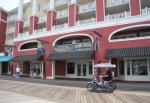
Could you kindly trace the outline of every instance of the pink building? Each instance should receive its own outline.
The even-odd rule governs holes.
[[[48,79],[63,78],[91,78],[94,70],[93,65],[102,62],[110,62],[117,65],[115,72],[115,76],[120,80],[135,81],[150,81],[150,0],[87,0],[86,2],[83,0],[72,0],[68,3],[62,2],[61,6],[65,5],[68,11],[66,17],[57,18],[58,13],[56,9],[56,3],[60,0],[49,0],[47,15],[47,20],[45,23],[46,31],[39,32],[40,25],[39,18],[36,14],[37,14],[37,0],[32,0],[32,15],[30,15],[30,20],[29,33],[24,36],[20,36],[24,32],[23,9],[23,0],[20,0],[18,11],[18,17],[16,23],[14,43],[15,48],[13,50],[13,63],[14,61],[13,69],[13,73],[15,73],[15,69],[18,65],[21,69],[22,75],[27,76],[34,76]],[[63,25],[63,28],[56,28]],[[83,6],[81,2],[85,2]]]

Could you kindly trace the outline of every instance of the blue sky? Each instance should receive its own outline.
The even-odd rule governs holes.
[[[18,6],[19,0],[0,0],[0,7],[1,7],[6,10],[9,11],[13,9]],[[24,0],[24,3],[26,3],[30,1],[31,0]]]

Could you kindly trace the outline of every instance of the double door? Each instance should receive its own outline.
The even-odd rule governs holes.
[[[79,77],[83,78],[87,76],[87,63],[77,63],[77,77]]]

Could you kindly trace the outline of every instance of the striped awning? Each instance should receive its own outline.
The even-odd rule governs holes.
[[[110,58],[114,58],[127,57],[137,57],[150,56],[150,47],[137,47],[133,48],[127,48],[113,49],[108,49],[106,53],[106,57]]]
[[[41,55],[25,55],[21,56],[17,56],[12,59],[12,61],[16,62],[17,61],[36,61],[40,59],[41,57]]]
[[[63,52],[59,53],[61,52],[57,53],[51,53],[48,58],[48,60],[65,60],[78,59],[92,59],[93,57],[94,51],[80,51],[78,52]]]

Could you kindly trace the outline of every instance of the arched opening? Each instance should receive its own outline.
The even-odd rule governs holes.
[[[149,39],[150,37],[150,25],[144,25],[142,26],[138,25],[136,26],[130,27],[121,29],[114,32],[110,35],[109,40],[110,42],[121,41],[135,40],[142,39]]]
[[[19,48],[19,50],[24,50],[37,49],[38,47],[38,42],[34,41],[33,42],[29,42],[21,44]]]

